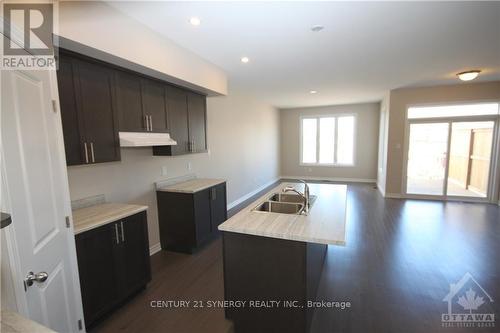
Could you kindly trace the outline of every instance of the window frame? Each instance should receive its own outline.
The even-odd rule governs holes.
[[[309,167],[313,166],[320,167],[356,167],[357,135],[357,113],[335,113],[333,114],[325,114],[313,115],[301,114],[299,117],[299,128],[300,126],[299,135],[299,166],[304,166]],[[338,117],[353,117],[354,126],[353,131],[353,158],[352,163],[337,163],[338,143]],[[335,120],[334,152],[334,163],[319,163],[320,141],[320,118],[334,118]],[[303,119],[316,119],[316,124],[317,128],[316,133],[316,163],[304,163],[302,159],[303,157]]]

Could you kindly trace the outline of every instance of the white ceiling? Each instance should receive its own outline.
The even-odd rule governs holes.
[[[500,80],[500,2],[383,2],[132,2],[112,2],[110,4],[182,46],[224,69],[228,75],[231,89],[243,90],[278,107],[291,107],[353,103],[380,100],[387,90],[401,87],[460,83],[454,75],[460,71],[477,68],[484,70],[476,81]],[[195,28],[188,21],[193,15],[201,18],[201,25]],[[315,33],[309,29],[315,25],[323,25],[325,30]],[[250,61],[247,65],[240,62],[241,56],[248,56]],[[318,94],[310,95],[309,90],[317,90]]]

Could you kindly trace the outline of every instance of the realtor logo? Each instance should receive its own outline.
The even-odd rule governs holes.
[[[493,311],[492,303],[494,302],[492,298],[473,277],[470,273],[466,273],[456,284],[450,284],[450,292],[444,297],[443,301],[447,302],[448,312],[442,314],[442,327],[495,327],[495,315]]]
[[[3,13],[3,46],[1,69],[51,69],[55,68],[53,35],[54,27],[54,5],[51,3],[4,3],[2,7]]]

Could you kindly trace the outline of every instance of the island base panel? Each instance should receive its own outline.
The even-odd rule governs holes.
[[[226,318],[233,321],[235,333],[254,332],[308,332],[313,318],[314,309],[307,307],[307,300],[315,300],[327,247],[327,245],[271,238],[228,232],[223,232],[224,278],[225,301],[246,301],[245,307],[226,307]],[[258,301],[263,303],[250,305],[250,301]],[[272,307],[258,306],[264,304]]]

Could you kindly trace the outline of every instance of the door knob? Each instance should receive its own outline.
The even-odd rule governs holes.
[[[46,281],[48,277],[48,274],[45,272],[40,272],[36,274],[32,272],[29,272],[25,279],[25,282],[28,287],[33,285],[34,282],[42,283]]]

